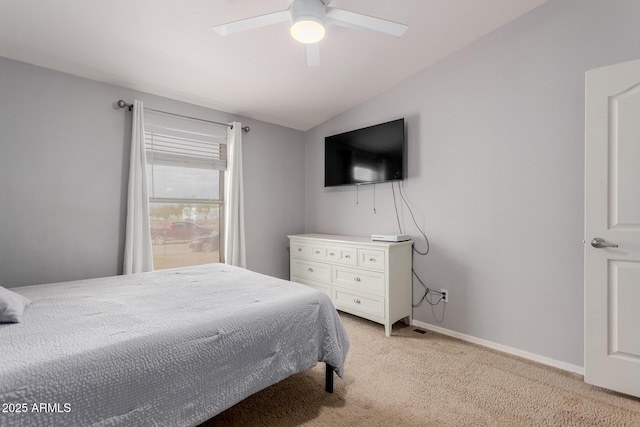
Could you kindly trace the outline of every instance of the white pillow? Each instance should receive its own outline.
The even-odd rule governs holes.
[[[9,290],[3,287],[0,287],[0,323],[17,323],[21,322],[24,309],[31,304],[31,300],[23,296]]]

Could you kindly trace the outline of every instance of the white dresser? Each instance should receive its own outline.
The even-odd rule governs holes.
[[[368,238],[319,234],[288,235],[290,242],[290,279],[317,289],[327,294],[331,299],[337,309],[385,325],[385,336],[390,336],[392,323],[405,318],[410,325],[412,314],[412,241],[396,243],[372,241]]]

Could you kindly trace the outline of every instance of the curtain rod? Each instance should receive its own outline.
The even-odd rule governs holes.
[[[146,110],[169,115],[185,118],[198,121],[220,125],[230,127],[232,130],[234,125],[230,124],[224,123],[187,116],[169,112],[143,107]],[[128,108],[130,112],[134,104],[129,104],[122,100],[117,100],[117,106],[121,108]],[[246,134],[250,132],[250,126],[245,126],[241,128]]]

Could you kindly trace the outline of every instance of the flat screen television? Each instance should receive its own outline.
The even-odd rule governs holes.
[[[325,137],[325,187],[379,183],[402,180],[404,179],[404,118],[332,136]]]

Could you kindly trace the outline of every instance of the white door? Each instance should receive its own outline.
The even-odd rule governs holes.
[[[585,205],[585,382],[640,397],[640,60],[592,70],[586,72]]]

